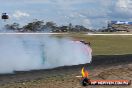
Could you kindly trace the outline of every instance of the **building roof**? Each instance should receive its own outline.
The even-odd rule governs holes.
[[[123,24],[132,25],[132,22],[124,21],[112,21],[109,23],[114,24]]]

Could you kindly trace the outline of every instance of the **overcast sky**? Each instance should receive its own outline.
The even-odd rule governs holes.
[[[9,22],[18,22],[22,24],[28,22],[32,21],[33,19],[37,19],[47,21],[53,21],[57,23],[59,25],[66,25],[70,23],[76,24],[83,25],[87,27],[94,28],[100,28],[104,26],[106,26],[107,21],[111,20],[128,21],[132,21],[132,0],[0,0],[0,13],[6,12],[9,14],[10,18]]]

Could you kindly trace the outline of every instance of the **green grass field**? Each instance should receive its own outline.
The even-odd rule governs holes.
[[[91,35],[76,34],[72,34],[67,35],[62,35],[65,36],[66,36],[81,40],[84,40],[88,42],[88,41],[91,42],[91,46],[93,50],[93,55],[115,55],[128,54],[132,54],[132,36],[128,35],[119,35],[115,36],[117,35],[112,36],[112,35],[107,36],[103,35],[105,36],[101,35],[93,35],[89,36]]]

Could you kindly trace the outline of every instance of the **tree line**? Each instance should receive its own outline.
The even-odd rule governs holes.
[[[49,22],[45,22],[41,20],[42,21],[38,20],[35,20],[35,21],[28,23],[25,25],[21,27],[20,28],[20,24],[18,23],[9,24],[5,25],[5,27],[7,30],[11,30],[17,32],[90,32],[91,30],[87,28],[82,25],[72,25],[72,23],[68,23],[70,24],[68,25],[57,26],[57,24],[51,21]]]

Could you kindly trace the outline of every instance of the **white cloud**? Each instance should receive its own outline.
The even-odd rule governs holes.
[[[130,4],[131,0],[118,0],[116,5],[118,6],[116,7],[123,8],[127,8],[131,7]]]
[[[131,11],[132,7],[132,0],[118,0],[116,4],[116,11],[122,13],[129,15],[132,15],[132,9]]]
[[[85,27],[91,28],[91,24],[90,19],[84,19],[83,18],[82,23]]]
[[[23,17],[29,17],[30,15],[28,13],[24,12],[22,12],[18,10],[19,11],[15,11],[15,13],[13,15],[14,18],[19,19]]]
[[[41,19],[54,21],[61,24],[63,23],[66,24],[71,23],[75,24],[86,25],[90,24],[92,26],[97,27],[101,27],[107,23],[104,23],[108,20],[127,20],[131,21],[132,15],[132,0],[27,0],[20,1],[16,0],[10,0],[12,1],[6,0],[0,0],[2,2],[8,3],[7,5],[5,4],[2,6],[0,6],[0,10],[3,11],[5,11],[5,7],[7,9],[6,13],[12,13],[11,11],[16,11],[13,16],[16,19],[24,18],[25,17],[29,17],[29,19]],[[7,7],[9,6],[12,6],[12,8]],[[18,7],[20,11],[17,11]],[[25,12],[29,12],[31,14],[29,14]],[[32,16],[29,15],[32,14]]]

